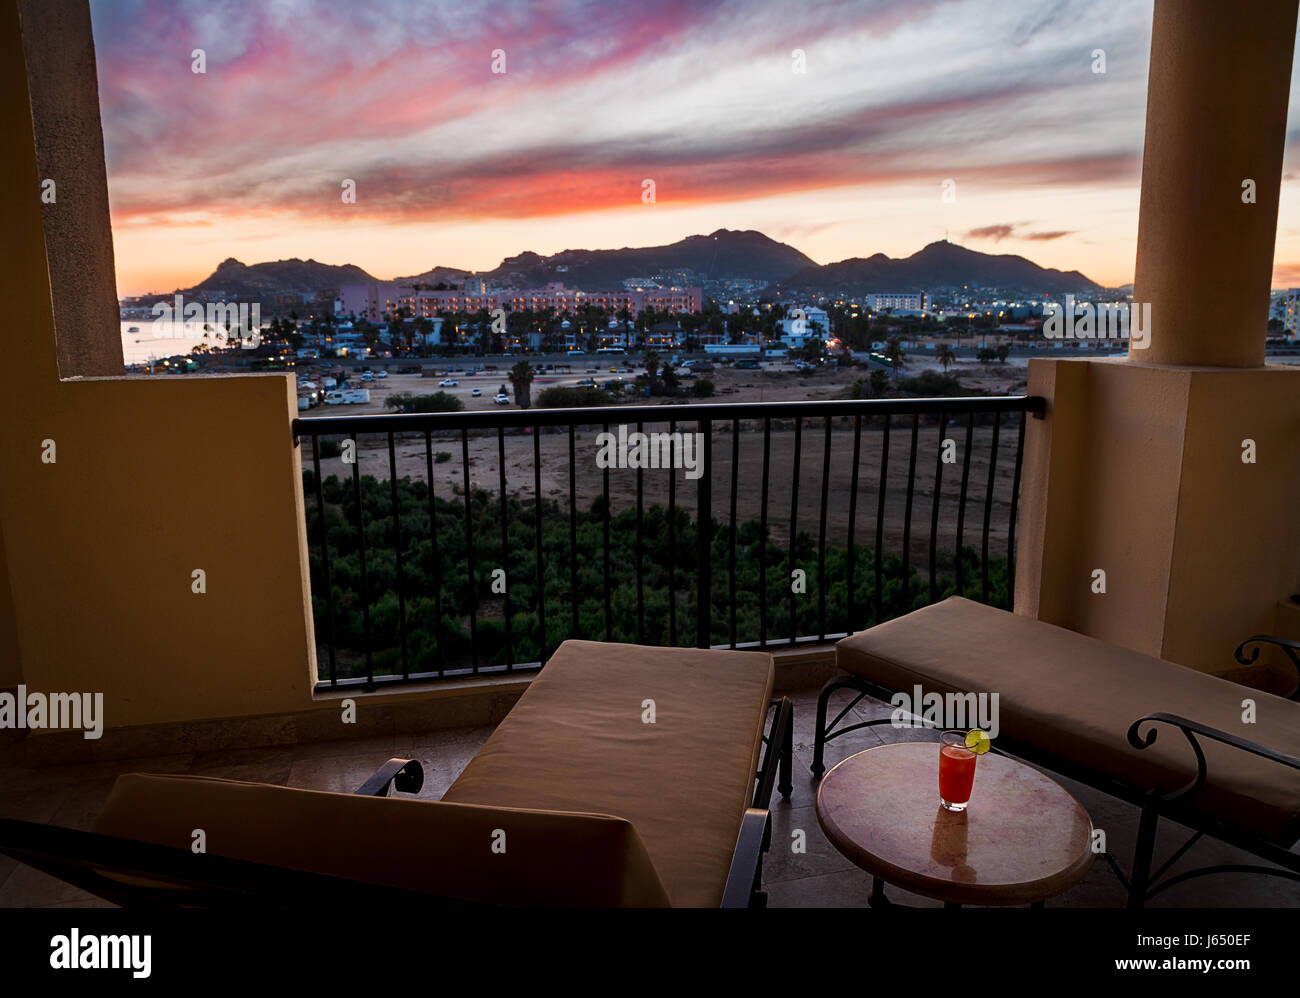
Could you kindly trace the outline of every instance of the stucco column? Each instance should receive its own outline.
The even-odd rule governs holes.
[[[1238,4],[1214,0],[1156,0],[1153,24],[1138,241],[1133,302],[1151,304],[1151,333],[1147,350],[1130,349],[1130,359],[1156,364],[1255,367],[1263,365],[1291,69],[1297,17],[1297,0],[1262,0]],[[1253,180],[1253,203],[1244,185]]]
[[[1155,0],[1134,302],[1151,304],[1150,348],[1131,350],[1127,359],[1035,359],[1030,362],[1028,393],[1048,398],[1047,419],[1026,422],[1015,602],[1016,612],[1179,664],[1282,693],[1295,683],[1291,666],[1266,652],[1256,665],[1238,666],[1232,651],[1251,634],[1300,635],[1300,618],[1289,598],[1300,586],[1300,467],[1294,459],[1295,426],[1300,422],[1300,367],[1265,364],[1264,348],[1298,0],[1268,0],[1239,4],[1210,0]]]

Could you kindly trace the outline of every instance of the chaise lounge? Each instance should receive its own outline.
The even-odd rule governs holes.
[[[118,904],[263,905],[293,906],[341,899],[509,906],[762,906],[761,861],[770,837],[768,806],[779,771],[781,793],[792,792],[792,703],[786,698],[772,699],[773,661],[764,653],[645,647],[570,640],[564,643],[440,801],[386,797],[390,789],[418,793],[424,774],[417,760],[392,759],[353,796],[203,777],[130,774],[119,778],[91,833],[0,820],[0,850]],[[190,852],[200,829],[207,855]]]
[[[998,748],[1142,807],[1135,857],[1128,877],[1107,853],[1106,858],[1137,906],[1185,879],[1217,872],[1259,872],[1300,881],[1300,856],[1290,850],[1300,837],[1300,702],[1266,693],[1036,620],[955,596],[841,640],[836,647],[836,665],[846,674],[827,682],[819,698],[812,773],[821,778],[826,744],[849,731],[890,722],[889,718],[844,725],[852,705],[869,695],[888,701],[894,692],[998,693],[1000,710]],[[1160,879],[1201,835],[1211,835],[1260,856],[1277,866],[1207,867]],[[1157,824],[1163,816],[1194,829],[1192,837],[1152,874]],[[1239,646],[1235,655],[1243,665],[1256,660],[1260,643],[1277,644],[1297,666],[1299,643],[1258,635]],[[830,698],[844,688],[857,696],[827,724]],[[1184,738],[1158,738],[1160,729],[1176,729]],[[1247,699],[1254,703],[1253,722],[1243,723]]]

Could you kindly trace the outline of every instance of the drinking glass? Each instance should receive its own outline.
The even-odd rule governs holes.
[[[951,811],[964,811],[970,799],[975,770],[977,754],[965,746],[965,731],[944,731],[940,738],[939,765],[939,794],[942,807]]]

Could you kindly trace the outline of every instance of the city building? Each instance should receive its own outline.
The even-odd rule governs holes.
[[[659,350],[674,349],[680,345],[681,331],[679,324],[675,322],[663,321],[655,324],[646,331],[645,344],[646,348]]]
[[[1281,296],[1282,310],[1282,319],[1287,337],[1294,339],[1300,329],[1300,288],[1290,288]]]
[[[803,311],[803,318],[789,317],[779,320],[780,333],[779,339],[787,348],[800,349],[810,339],[827,339],[831,330],[828,313],[824,310],[813,306],[804,306],[791,309],[787,316],[792,315],[796,311]]]
[[[626,350],[630,345],[629,331],[626,324],[618,320],[610,321],[607,328],[599,333],[597,345],[598,349],[607,350]]]
[[[894,312],[911,312],[922,313],[930,311],[930,299],[928,294],[920,291],[878,292],[868,293],[865,297],[865,303],[869,309],[875,312],[890,310]]]
[[[419,290],[393,281],[343,285],[340,290],[341,309],[346,314],[354,314],[378,322],[399,308],[405,307],[414,315],[431,317],[440,312],[452,311],[471,312],[504,308],[511,311],[552,309],[558,314],[572,314],[584,306],[601,307],[613,313],[625,308],[634,316],[646,308],[674,313],[695,312],[702,308],[702,289],[698,287],[652,288],[586,292],[566,287],[562,282],[552,282],[540,288],[522,290],[510,289],[489,292],[483,289],[482,281],[467,281],[461,290]]]

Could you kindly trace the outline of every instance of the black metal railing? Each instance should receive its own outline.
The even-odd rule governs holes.
[[[321,686],[340,687],[537,670],[561,640],[570,637],[676,645],[776,648],[828,641],[955,593],[1009,608],[1014,584],[1015,531],[1026,414],[1042,414],[1043,398],[992,397],[636,406],[305,418],[292,422],[303,452],[312,589]],[[697,433],[694,468],[611,468],[584,431],[659,433]],[[874,545],[860,544],[859,493],[875,492]],[[802,480],[819,466],[817,502],[800,505]],[[804,460],[805,430],[821,435],[820,462]],[[694,515],[679,502],[678,479],[694,487]],[[912,523],[929,493],[929,537]],[[974,502],[979,546],[968,536],[967,509]],[[726,498],[722,518],[714,516],[715,483]],[[440,473],[459,443],[460,468]],[[730,446],[715,453],[715,437],[730,434]],[[1014,448],[998,444],[1014,423]]]

